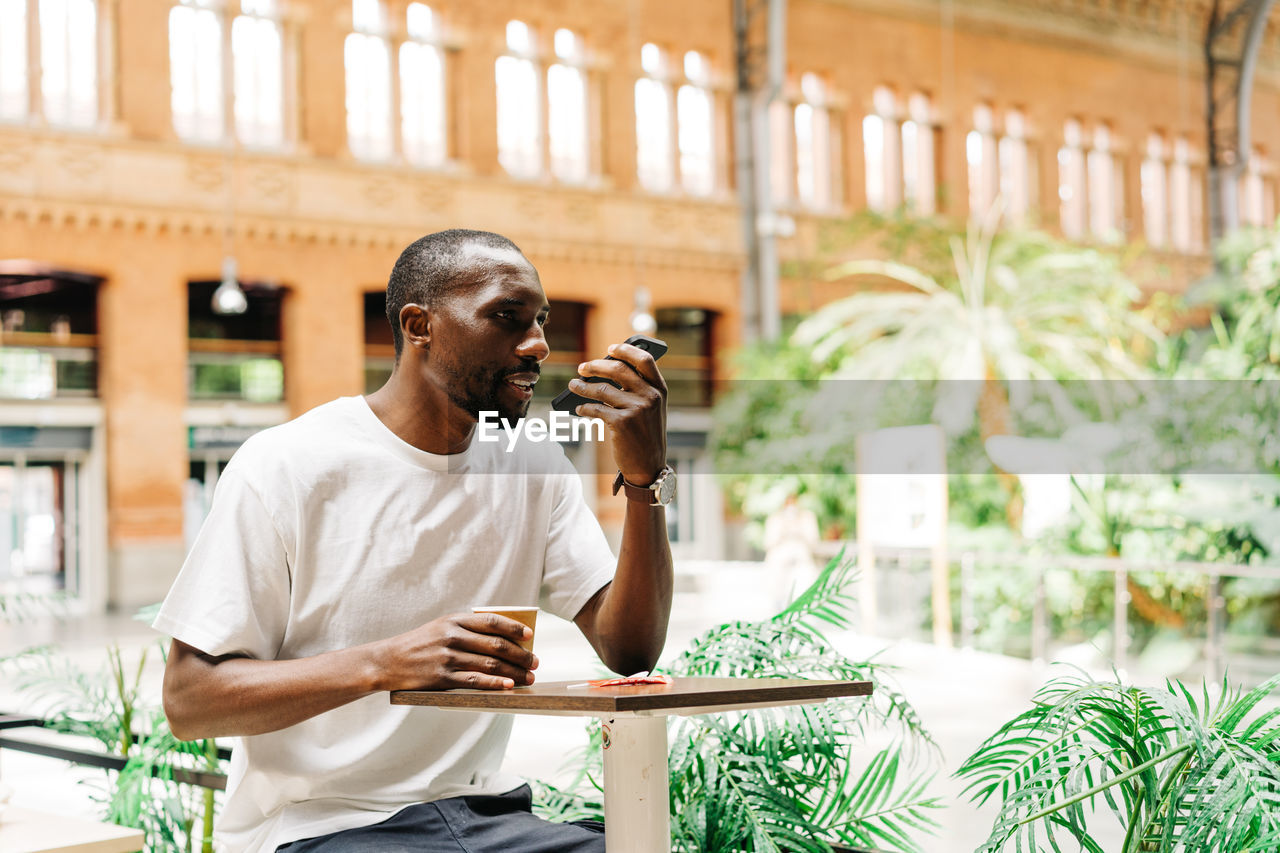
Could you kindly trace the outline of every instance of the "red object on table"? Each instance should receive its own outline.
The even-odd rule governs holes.
[[[647,675],[643,676],[620,677],[590,681],[588,685],[593,688],[648,684],[672,684],[673,680],[670,676],[662,675]]]

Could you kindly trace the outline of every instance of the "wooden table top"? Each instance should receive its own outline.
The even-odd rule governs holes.
[[[637,685],[613,687],[569,687],[574,682],[552,682],[503,691],[462,689],[443,691],[395,691],[390,694],[391,704],[460,708],[494,711],[606,713],[610,712],[657,711],[707,707],[722,710],[818,701],[838,697],[870,695],[873,685],[867,681],[830,681],[795,679],[688,677],[676,678],[671,685]]]
[[[0,851],[11,853],[127,853],[143,850],[145,834],[140,830],[12,806],[0,807]]]

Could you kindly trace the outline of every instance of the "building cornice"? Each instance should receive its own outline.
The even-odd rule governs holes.
[[[1138,62],[1183,70],[1189,61],[1196,70],[1203,65],[1203,41],[1212,5],[1211,0],[812,0],[817,3],[870,12],[877,15],[925,22],[944,28],[1006,36],[1025,42],[1031,41],[1089,53],[1124,56]],[[1259,77],[1280,86],[1280,21],[1273,15],[1267,25],[1259,61]]]
[[[602,263],[637,262],[652,266],[723,271],[741,269],[742,257],[739,212],[733,198],[707,200],[646,195],[602,187],[578,187],[326,160],[300,155],[232,153],[165,143],[61,135],[33,130],[0,128],[0,222],[27,223],[51,228],[169,235],[201,241],[221,240],[228,232],[238,241],[397,250],[426,232],[463,225],[503,232],[540,257]]]

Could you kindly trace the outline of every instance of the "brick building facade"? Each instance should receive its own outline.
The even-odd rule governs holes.
[[[398,251],[421,234],[448,227],[486,228],[511,236],[536,264],[553,305],[554,362],[543,385],[549,397],[576,363],[631,332],[635,312],[648,310],[674,345],[664,369],[678,385],[671,447],[687,471],[701,470],[710,383],[727,371],[723,355],[741,340],[742,228],[734,184],[732,3],[664,0],[290,0],[0,0],[0,518],[7,521],[8,576],[56,578],[93,609],[158,601],[177,569],[220,467],[246,434],[340,395],[361,393],[386,373],[390,349],[379,294]],[[1145,241],[1162,250],[1173,286],[1204,267],[1204,92],[1201,35],[1209,4],[977,0],[791,0],[787,20],[788,83],[774,114],[774,195],[798,228],[779,248],[786,259],[812,252],[822,223],[867,206],[962,215],[1002,197],[1011,214],[1087,241]],[[1266,163],[1280,127],[1280,81],[1269,31],[1254,102],[1256,155],[1243,194],[1246,218],[1273,218],[1275,189]],[[673,517],[678,548],[690,556],[725,553],[720,508],[708,477]],[[231,256],[250,305],[239,318],[214,314],[208,302]],[[844,284],[783,282],[783,312],[803,311],[840,294]],[[612,471],[607,450],[573,450],[605,496]],[[621,510],[601,497],[601,520],[616,527]]]

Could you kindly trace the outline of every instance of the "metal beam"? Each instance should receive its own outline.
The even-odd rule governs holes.
[[[745,341],[776,338],[781,332],[775,238],[780,228],[771,197],[770,106],[781,93],[785,78],[786,0],[732,0],[736,78],[734,106],[738,198],[741,206],[743,236],[747,259],[742,282],[743,329]]]
[[[1208,149],[1209,219],[1211,247],[1239,224],[1238,190],[1240,177],[1247,165],[1251,149],[1250,112],[1253,77],[1266,21],[1274,0],[1214,0],[1206,32],[1205,45],[1207,99],[1206,110]]]

